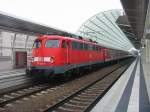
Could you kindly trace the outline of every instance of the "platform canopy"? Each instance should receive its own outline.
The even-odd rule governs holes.
[[[42,25],[38,23],[37,23],[27,20],[13,16],[12,15],[0,12],[0,29],[3,29],[16,32],[27,34],[33,34],[31,35],[40,34],[61,34],[59,35],[64,34],[72,35],[73,34],[68,32],[55,28],[45,25]]]
[[[34,40],[38,37],[36,36],[40,34],[46,35],[44,34],[55,34],[60,35],[75,36],[74,34],[55,28],[45,25],[44,25],[27,20],[22,18],[16,17],[6,13],[0,12],[0,60],[3,56],[6,60],[8,56],[10,58],[8,59],[13,59],[12,57],[14,52],[19,51],[27,51],[28,55],[31,56],[31,51],[33,44]]]
[[[116,21],[117,24],[121,29],[124,33],[134,46],[136,49],[140,49],[141,44],[139,40],[135,37],[138,37],[136,36],[132,27],[130,24],[128,19],[126,15],[122,15],[121,17],[120,15]]]
[[[77,32],[77,34],[81,35],[86,38],[90,38],[95,41],[96,41],[101,45],[111,48],[117,49],[125,51],[129,51],[131,49],[135,49],[133,45],[127,37],[126,35],[118,25],[116,22],[118,18],[119,17],[123,15],[124,15],[123,10],[117,9],[113,9],[115,10],[104,11],[106,12],[101,12],[88,19],[79,29]]]
[[[130,24],[133,30],[135,35],[136,35],[135,37],[139,42],[143,37],[144,29],[146,17],[148,7],[149,1],[150,0],[120,0],[123,6],[123,8],[126,14]]]

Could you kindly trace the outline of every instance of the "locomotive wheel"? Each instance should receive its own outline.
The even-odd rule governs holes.
[[[55,77],[53,76],[48,76],[44,78],[47,80],[45,81],[50,82],[55,82]]]

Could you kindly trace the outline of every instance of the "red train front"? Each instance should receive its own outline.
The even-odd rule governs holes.
[[[32,74],[38,74],[38,73],[43,75],[50,76],[56,74],[63,74],[68,71],[78,69],[76,68],[88,67],[94,64],[104,63],[104,52],[103,48],[97,45],[96,43],[81,39],[75,38],[66,37],[62,36],[54,35],[46,35],[44,36],[39,37],[35,40],[32,52],[32,57],[33,57],[32,61],[31,66],[28,71],[29,72]]]

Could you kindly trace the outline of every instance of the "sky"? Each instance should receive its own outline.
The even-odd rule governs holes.
[[[72,32],[70,33],[75,33],[84,22],[94,15],[100,12],[109,10],[114,9],[122,9],[122,7],[120,1],[121,0],[0,0],[0,12],[2,12],[10,14],[16,16],[20,18],[23,18],[30,21],[38,23],[55,28],[65,31]]]

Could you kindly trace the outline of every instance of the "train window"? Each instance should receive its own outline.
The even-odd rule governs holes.
[[[88,44],[84,44],[84,50],[88,50]]]
[[[90,50],[90,46],[91,45],[87,44],[88,46],[88,50]]]
[[[66,42],[64,39],[62,42],[62,48],[69,48],[69,42]]]
[[[94,51],[96,51],[96,46],[94,44]]]
[[[90,50],[90,45],[88,43],[88,50]]]
[[[91,44],[91,49],[93,52],[95,48],[94,47],[96,46],[92,45]]]
[[[81,43],[77,42],[77,49],[80,50],[80,44]]]
[[[83,48],[83,43],[79,43],[79,49],[82,50]]]
[[[66,43],[63,39],[62,44],[62,48],[66,48]]]
[[[74,42],[73,40],[72,45],[72,49],[77,49],[77,42]]]
[[[92,44],[92,49],[94,52],[94,46]]]
[[[96,51],[98,51],[98,47],[96,45]]]
[[[41,46],[41,40],[35,40],[34,45],[33,43],[33,48],[40,48]]]
[[[92,50],[95,51],[95,47],[96,46],[92,45]]]
[[[44,45],[48,48],[58,48],[59,46],[59,40],[57,39],[55,40],[48,40],[46,41],[46,45]]]
[[[80,48],[80,44],[81,43],[77,42],[77,48],[75,48],[79,50]]]

